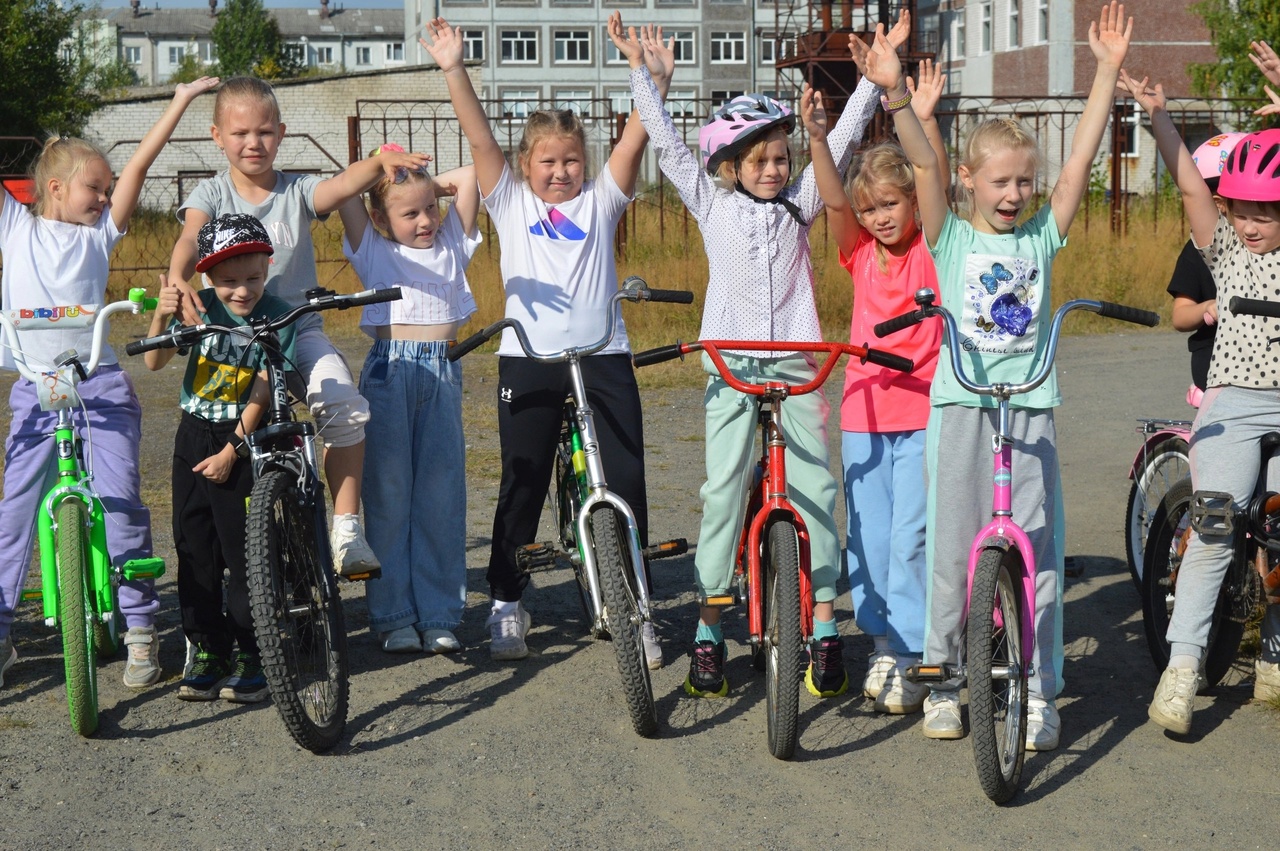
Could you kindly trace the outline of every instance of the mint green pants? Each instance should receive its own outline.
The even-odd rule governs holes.
[[[747,396],[729,387],[704,353],[703,366],[710,376],[705,393],[707,480],[701,490],[703,514],[695,562],[698,591],[706,595],[724,594],[729,590],[751,480],[756,461],[757,397]],[[781,408],[781,425],[787,441],[786,464],[788,496],[806,524],[810,536],[811,572],[815,602],[828,602],[835,599],[840,557],[834,514],[838,487],[830,469],[826,425],[831,408],[821,391],[786,399]],[[735,377],[754,383],[773,378],[799,385],[816,375],[816,361],[805,355],[766,359],[725,354],[725,360]]]

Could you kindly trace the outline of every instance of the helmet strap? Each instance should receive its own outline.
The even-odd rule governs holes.
[[[782,206],[802,228],[809,225],[804,219],[797,205],[783,197],[779,196],[769,199],[760,198],[749,191],[744,187],[739,179],[735,183],[735,190],[745,195],[758,204],[769,204],[776,203]]]

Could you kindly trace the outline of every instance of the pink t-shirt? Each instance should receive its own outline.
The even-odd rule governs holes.
[[[937,362],[941,336],[941,320],[936,317],[881,339],[875,337],[873,327],[878,323],[916,308],[913,294],[925,286],[939,292],[934,265],[919,230],[902,258],[887,254],[888,272],[881,272],[876,255],[876,239],[863,230],[850,257],[841,254],[840,261],[851,274],[854,293],[850,343],[881,349],[913,359],[916,369],[909,374],[852,359],[847,362],[841,414],[843,431],[879,433],[925,429],[930,411],[929,391]]]

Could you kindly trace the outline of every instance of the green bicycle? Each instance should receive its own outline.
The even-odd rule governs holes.
[[[45,624],[61,630],[69,712],[72,729],[81,736],[90,736],[98,729],[97,655],[112,655],[119,649],[123,620],[117,605],[117,588],[123,580],[153,579],[164,573],[164,560],[157,557],[130,560],[121,565],[114,565],[107,548],[103,505],[92,486],[93,476],[81,437],[73,422],[73,413],[81,402],[75,386],[94,372],[103,350],[108,326],[103,320],[120,311],[140,314],[155,306],[155,300],[145,298],[145,289],[131,289],[128,299],[105,306],[87,305],[0,311],[0,335],[12,352],[18,373],[40,387],[46,410],[57,410],[57,422],[52,437],[56,444],[57,479],[42,500],[37,519],[42,587],[24,590],[21,599],[42,599]],[[18,333],[55,328],[93,328],[92,352],[86,365],[75,350],[63,353],[51,370],[29,366],[18,343]]]

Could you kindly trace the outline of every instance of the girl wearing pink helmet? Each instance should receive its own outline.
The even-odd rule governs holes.
[[[736,98],[717,110],[699,136],[700,157],[691,153],[670,118],[645,62],[654,55],[667,70],[675,65],[670,45],[642,39],[643,51],[627,52],[636,107],[659,155],[659,164],[700,226],[710,269],[700,336],[706,339],[821,341],[807,232],[822,206],[811,165],[790,184],[792,158],[787,135],[796,122],[791,110],[762,94]],[[814,642],[811,646],[810,691],[827,698],[844,692],[848,683],[833,608],[841,559],[834,517],[837,486],[830,471],[826,429],[828,405],[823,394],[815,393],[789,399],[787,467],[793,498],[809,529],[815,608]],[[756,413],[754,404],[726,384],[709,361],[704,361],[709,377],[705,395],[707,480],[701,491],[704,507],[695,563],[697,587],[703,599],[728,592],[751,464]],[[881,91],[865,79],[858,85],[828,140],[821,98],[807,87],[800,102],[813,149],[830,148],[842,173],[876,108]],[[718,607],[702,605],[685,689],[691,696],[720,697],[729,691],[724,669],[726,651]],[[798,384],[816,375],[812,357],[760,351],[724,355],[733,370],[751,382],[773,377]],[[895,47],[906,39],[910,23],[905,12],[892,32]]]
[[[1280,321],[1233,314],[1228,307],[1233,296],[1279,301],[1276,281],[1280,279],[1280,129],[1263,130],[1240,139],[1224,163],[1217,189],[1226,210],[1220,211],[1211,192],[1171,121],[1161,85],[1150,89],[1146,77],[1138,82],[1122,72],[1121,82],[1149,114],[1159,151],[1182,195],[1194,242],[1213,276],[1218,288],[1217,331],[1204,394],[1191,437],[1192,479],[1197,492],[1226,492],[1237,510],[1249,500],[1260,471],[1259,441],[1280,421],[1280,352],[1267,341],[1280,335]],[[1231,536],[1204,531],[1192,534],[1180,567],[1177,598],[1167,633],[1171,655],[1149,709],[1149,717],[1160,726],[1181,736],[1190,733],[1195,693],[1200,683],[1200,669],[1219,589],[1233,554]],[[1262,653],[1256,667],[1254,698],[1271,699],[1280,696],[1280,606],[1269,605],[1262,626]]]

